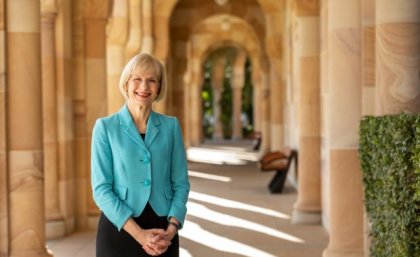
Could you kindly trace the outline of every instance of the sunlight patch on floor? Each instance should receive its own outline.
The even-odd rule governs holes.
[[[258,154],[254,152],[235,151],[220,149],[201,148],[195,147],[190,147],[187,151],[188,160],[193,161],[205,163],[216,164],[220,165],[224,164],[237,165],[242,165],[247,163],[247,161],[257,161],[259,158]]]
[[[291,219],[290,215],[289,215],[276,211],[266,208],[259,207],[254,205],[247,204],[240,202],[227,199],[206,194],[193,191],[190,191],[189,198],[191,199],[200,201],[221,206],[228,208],[239,209],[252,212],[283,219]]]
[[[197,243],[205,246],[219,251],[232,253],[250,257],[276,257],[276,256],[256,248],[233,240],[216,234],[203,229],[203,228],[196,223],[190,221],[186,221],[183,229],[179,232],[180,236]]]
[[[179,250],[180,257],[193,257],[190,253],[190,252],[185,249],[181,247],[180,248],[180,252]]]
[[[296,243],[304,243],[304,240],[299,238],[272,228],[250,221],[230,215],[221,213],[208,208],[204,205],[189,201],[187,204],[188,212],[189,215],[197,217],[215,223],[227,226],[236,227],[253,231],[258,233],[262,233],[270,236]]]
[[[230,182],[233,180],[229,177],[223,176],[210,174],[202,172],[192,171],[189,170],[188,173],[189,176],[191,177],[204,178],[202,179],[214,180],[224,182]]]

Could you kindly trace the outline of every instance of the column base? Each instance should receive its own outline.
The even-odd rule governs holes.
[[[53,255],[51,252],[47,252],[47,250],[43,251],[21,251],[13,253],[13,252],[8,256],[10,257],[53,257]]]
[[[311,212],[298,210],[294,209],[296,210],[293,210],[292,219],[292,224],[321,224],[322,220],[321,212],[315,211],[316,212]]]
[[[328,249],[328,248],[323,251],[322,257],[364,257],[364,254],[362,250],[336,250]]]
[[[47,221],[46,224],[46,236],[47,240],[56,239],[64,237],[66,234],[66,225],[64,221],[65,220],[55,220],[53,221]]]
[[[99,216],[89,216],[88,219],[88,228],[91,229],[97,229],[97,227],[99,220]]]

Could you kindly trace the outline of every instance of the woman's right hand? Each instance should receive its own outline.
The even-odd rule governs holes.
[[[168,239],[168,233],[166,230],[160,229],[142,229],[141,232],[136,240],[141,244],[143,248],[148,254],[153,256],[157,256],[165,252],[171,243]]]

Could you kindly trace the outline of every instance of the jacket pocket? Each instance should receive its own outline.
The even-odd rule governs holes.
[[[118,197],[122,200],[125,200],[127,197],[127,189],[128,191],[127,187],[119,186],[120,185],[115,185],[114,187],[114,191]]]
[[[165,194],[167,199],[172,199],[173,197],[173,192],[170,187],[164,187]]]

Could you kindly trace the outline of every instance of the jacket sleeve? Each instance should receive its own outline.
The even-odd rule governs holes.
[[[112,152],[105,125],[103,120],[99,119],[95,124],[92,135],[91,154],[91,181],[94,201],[105,215],[118,229],[120,231],[125,223],[134,213],[129,207],[122,202],[116,194],[113,189],[114,180],[113,171]]]
[[[181,229],[184,223],[187,210],[186,205],[188,199],[188,195],[190,190],[190,185],[188,175],[188,168],[185,149],[181,132],[180,126],[178,120],[174,117],[174,129],[172,150],[171,157],[171,187],[174,194],[168,216],[168,220],[171,217],[175,217],[180,223],[180,227]]]

